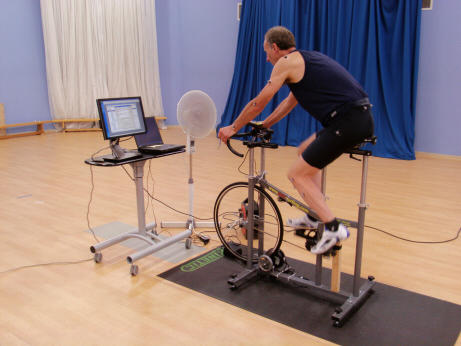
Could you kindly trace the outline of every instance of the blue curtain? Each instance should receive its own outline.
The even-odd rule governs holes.
[[[242,10],[233,80],[220,126],[230,125],[246,104],[259,93],[270,77],[272,65],[266,62],[263,47],[264,34],[271,26],[282,25],[288,28],[294,33],[298,49],[316,50],[324,53],[345,66],[364,87],[371,99],[375,121],[375,133],[378,137],[378,142],[372,149],[375,156],[404,159],[414,159],[414,131],[418,65],[421,0],[256,0],[243,0]],[[274,141],[279,144],[296,146],[322,126],[298,105],[290,114],[272,128],[275,130]],[[264,120],[288,94],[289,90],[285,85],[256,120]]]

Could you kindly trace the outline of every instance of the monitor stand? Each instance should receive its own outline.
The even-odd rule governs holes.
[[[110,143],[110,147],[112,151],[112,155],[104,156],[104,161],[113,162],[122,162],[138,158],[143,156],[138,152],[129,152],[125,150],[119,146],[119,141],[118,139],[116,140],[111,140]]]

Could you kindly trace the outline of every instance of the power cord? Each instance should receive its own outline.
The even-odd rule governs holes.
[[[192,217],[195,219],[204,221],[208,220],[212,220],[214,219],[213,217],[207,218],[200,218],[185,212],[183,212],[160,200],[153,196],[147,189],[143,187],[144,192],[147,193],[150,198],[172,210],[180,214],[187,216]],[[134,179],[126,169],[123,165],[122,168],[131,180],[134,181]]]
[[[150,159],[149,164],[149,165],[147,177],[147,190],[149,190],[149,177],[152,182],[152,197],[154,194],[155,181],[151,170],[151,165],[152,161]],[[158,224],[157,219],[151,198],[148,198],[147,203],[146,209],[145,210],[145,214],[147,214],[147,211],[149,207],[149,204],[152,204],[152,213],[154,218],[155,224]]]
[[[249,173],[246,173],[241,170],[241,168],[245,162],[247,158],[249,151],[249,149],[248,149],[245,154],[243,159],[240,165],[239,165],[237,169],[239,173],[243,174],[244,175],[248,176]]]
[[[241,168],[245,162],[247,158],[249,151],[249,149],[248,149],[245,154],[243,159],[241,163],[238,167],[237,169],[239,173],[243,174],[243,175],[247,176],[250,174],[248,173],[247,173],[241,170]],[[255,159],[254,166],[254,170],[256,173],[256,161]]]
[[[67,265],[78,264],[90,261],[93,261],[93,258],[88,259],[73,261],[51,262],[30,265],[26,265],[13,268],[3,271],[0,272],[0,274],[4,274],[7,273],[24,269],[38,267],[54,265]]]
[[[149,167],[147,177],[147,185],[146,189],[143,185],[143,191],[148,195],[148,199],[144,214],[147,214],[147,211],[151,202],[152,201],[156,201],[162,204],[168,208],[180,214],[191,217],[198,220],[212,220],[214,217],[206,218],[201,218],[179,210],[164,202],[155,197],[154,196],[154,191],[155,181],[154,181],[151,169],[151,162],[149,162]],[[94,231],[91,227],[89,218],[90,206],[92,201],[92,197],[94,189],[94,177],[91,164],[90,166],[91,180],[91,185],[90,200],[88,204],[87,211],[87,221],[88,227],[96,241],[99,242],[99,240],[96,236]],[[195,244],[199,243],[205,245],[210,241],[218,241],[200,233],[198,234],[192,234],[192,240]],[[124,166],[121,166],[129,178],[133,181],[135,180],[127,170]],[[110,147],[104,147],[93,154],[90,158],[94,159],[94,156],[104,150]],[[154,209],[153,207],[152,210],[155,223],[158,224]],[[152,192],[149,191],[149,181],[152,180]],[[163,232],[162,230],[159,234]]]
[[[383,233],[389,236],[408,242],[422,244],[439,244],[451,242],[457,240],[461,232],[461,226],[457,232],[456,236],[452,238],[447,240],[437,241],[418,241],[405,238],[398,236],[386,231],[380,229],[375,227],[365,225],[366,228],[369,228]]]
[[[93,169],[92,165],[89,165],[91,178],[91,184],[90,199],[87,206],[87,212],[86,216],[87,220],[87,224],[88,228],[92,235],[95,240],[99,243],[100,241],[96,235],[90,224],[90,220],[89,216],[90,212],[90,207],[92,202],[94,189],[94,178]],[[110,149],[110,146],[106,146],[98,150],[91,155],[91,160],[94,160],[96,155],[105,150]],[[128,138],[120,140],[120,142],[122,142],[130,140],[133,136],[128,137]]]
[[[458,239],[461,232],[461,226],[458,230],[456,234],[453,238],[445,240],[439,241],[418,241],[405,238],[396,235],[391,233],[372,226],[369,226],[365,225],[364,227],[372,229],[383,233],[387,235],[406,242],[421,244],[439,244],[448,243],[454,241]],[[282,241],[297,247],[301,248],[301,247],[295,244],[289,242],[285,240]],[[286,232],[292,232],[295,230],[293,229],[291,230],[283,230]]]
[[[86,216],[87,220],[87,225],[89,230],[92,234],[97,243],[101,242],[100,241],[96,235],[90,224],[90,220],[89,216],[90,212],[90,207],[92,202],[94,189],[94,179],[93,170],[91,165],[89,165],[90,168],[91,182],[90,199],[87,206],[87,212]],[[93,154],[94,155],[97,153]]]

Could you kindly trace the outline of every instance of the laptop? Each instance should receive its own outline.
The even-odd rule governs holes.
[[[145,119],[147,130],[147,132],[143,134],[139,134],[134,136],[139,152],[146,154],[156,155],[179,151],[185,148],[185,145],[171,144],[164,144],[156,121],[154,117],[146,117]]]

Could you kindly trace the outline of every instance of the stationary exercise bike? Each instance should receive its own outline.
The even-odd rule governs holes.
[[[348,227],[357,229],[357,238],[355,256],[355,265],[352,292],[340,291],[340,276],[339,261],[341,244],[337,244],[325,254],[316,256],[315,275],[314,281],[301,276],[287,263],[285,255],[280,248],[282,243],[284,230],[280,209],[268,191],[276,196],[279,202],[287,204],[318,219],[316,213],[303,203],[284,192],[266,179],[265,162],[265,149],[275,149],[279,146],[271,141],[273,130],[264,128],[258,123],[250,122],[251,131],[236,135],[232,138],[244,137],[243,145],[248,146],[249,167],[248,182],[236,182],[227,186],[219,193],[214,206],[214,219],[215,227],[226,253],[242,261],[246,268],[241,272],[233,275],[228,279],[229,288],[235,289],[259,275],[267,275],[283,282],[306,288],[323,298],[340,304],[332,315],[334,326],[340,327],[351,314],[362,304],[372,291],[375,282],[372,275],[360,286],[360,278],[366,205],[365,201],[368,164],[368,159],[372,151],[361,149],[361,146],[367,143],[375,144],[376,137],[368,138],[361,144],[347,151],[351,157],[361,161],[355,156],[362,156],[362,173],[361,192],[357,222],[336,218]],[[320,223],[318,229],[310,229],[296,230],[296,234],[306,239],[305,246],[308,251],[320,240],[325,224]],[[332,257],[331,285],[328,287],[322,283],[322,261],[325,256]],[[260,167],[259,174],[255,175],[255,155],[254,151],[257,147],[261,148]],[[245,156],[231,147],[230,140],[226,143],[230,151],[240,157]],[[326,171],[322,170],[322,191],[325,195]]]

